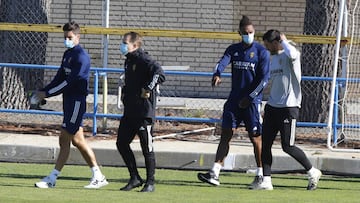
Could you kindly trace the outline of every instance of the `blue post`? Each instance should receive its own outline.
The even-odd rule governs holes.
[[[94,74],[94,92],[93,97],[94,95],[93,101],[94,99],[93,104],[93,135],[94,137],[97,133],[97,116],[98,100],[98,79],[99,75],[97,69]]]
[[[339,85],[337,81],[337,84],[335,86],[334,100],[334,104],[333,119],[333,136],[335,147],[337,144],[338,137],[337,134],[338,118],[338,105],[339,97],[338,99],[339,95]]]

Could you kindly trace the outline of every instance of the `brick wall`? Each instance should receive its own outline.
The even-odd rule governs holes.
[[[303,22],[305,7],[305,0],[245,0],[239,1],[231,0],[123,0],[121,1],[110,1],[110,27],[123,27],[165,29],[178,29],[212,31],[222,31],[229,32],[238,30],[238,24],[242,15],[248,15],[255,25],[256,32],[259,36],[269,29],[278,29],[287,33],[298,34],[303,33]],[[228,45],[236,41],[226,40],[200,39],[157,37],[145,37],[144,49],[148,51],[161,65],[186,65],[191,67],[189,71],[197,71],[212,72],[216,63]],[[63,24],[71,19],[76,21],[82,26],[102,26],[102,14],[103,0],[79,0],[75,1],[63,0],[52,1],[49,23],[54,24]],[[214,90],[210,87],[210,78],[198,77],[175,77],[167,76],[168,81],[163,87],[165,94],[171,95],[193,97],[227,97],[229,90],[229,80],[225,79],[221,87]],[[103,53],[102,36],[96,35],[81,35],[81,43],[91,56],[93,67],[103,67]],[[58,65],[64,51],[62,34],[56,34],[50,33],[47,51],[47,64]],[[124,59],[120,57],[118,48],[122,36],[111,35],[109,45],[109,56],[108,67],[122,67]],[[117,75],[109,75],[110,86],[110,93],[116,93]],[[49,73],[49,78],[54,73]]]

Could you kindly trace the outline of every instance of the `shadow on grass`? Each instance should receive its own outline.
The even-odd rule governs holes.
[[[221,186],[213,186],[202,182],[197,180],[195,176],[193,180],[166,179],[157,179],[156,184],[171,186],[182,186],[186,187],[191,186],[204,188],[207,187],[214,187],[229,188],[233,189],[235,188],[244,189],[248,188],[249,183],[245,183],[228,181],[221,182]],[[340,191],[344,190],[352,190],[356,192],[358,191],[358,187],[354,188],[342,187],[341,183],[360,183],[360,179],[356,178],[352,178],[328,176],[323,176],[320,181],[318,190],[336,190]],[[10,173],[0,173],[0,178],[28,179],[41,180],[45,175],[30,174]],[[274,175],[273,180],[303,181],[307,181],[307,177],[304,173],[284,176]],[[289,185],[292,183],[286,184],[274,184],[274,189],[287,189],[306,190],[307,184],[301,185],[297,184],[295,185]],[[58,180],[80,181],[84,181],[86,182],[90,180],[90,177],[68,176],[60,176]],[[124,185],[128,182],[129,178],[108,178],[109,184],[119,184],[119,187]],[[0,186],[30,187],[34,185],[24,185],[20,183],[16,183],[12,184],[8,183],[0,183]],[[235,175],[231,173],[223,173],[222,176],[233,177],[235,181],[245,177],[244,174],[240,175]],[[330,187],[325,187],[325,183],[329,183],[334,182],[339,183],[334,186]]]
[[[348,182],[355,183],[360,183],[360,178],[353,177],[347,176],[349,177],[340,176],[342,177],[337,176],[333,176],[323,175],[320,180],[322,182],[339,182],[350,183]],[[272,177],[278,179],[293,180],[307,180],[307,175],[303,174],[295,174],[292,176],[274,176]]]
[[[9,178],[27,179],[40,179],[44,177],[45,176],[35,175],[22,174],[6,173],[0,173],[0,177]]]
[[[173,179],[175,180],[157,180],[156,183],[159,184],[173,186],[182,186],[186,187],[190,186],[203,187],[212,187],[231,188],[235,188],[233,187],[242,188],[247,188],[248,186],[248,184],[236,183],[225,183],[227,182],[221,183],[221,185],[220,186],[216,186],[201,182],[202,181],[196,180],[177,180]]]

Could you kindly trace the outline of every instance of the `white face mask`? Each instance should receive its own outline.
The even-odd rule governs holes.
[[[66,40],[65,38],[64,43],[65,47],[69,49],[73,48],[75,45],[73,41],[71,40]]]
[[[242,41],[247,44],[252,44],[254,40],[254,34],[256,33],[251,33],[247,35],[242,35]]]

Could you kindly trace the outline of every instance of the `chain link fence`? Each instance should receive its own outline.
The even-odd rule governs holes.
[[[261,41],[262,33],[269,29],[278,29],[286,33],[290,39],[293,35],[335,36],[338,16],[338,0],[325,1],[307,0],[292,2],[278,0],[270,3],[264,0],[250,1],[221,0],[199,1],[144,1],[137,1],[110,1],[109,23],[111,27],[123,27],[137,29],[144,28],[178,30],[217,31],[236,32],[242,15],[248,15],[255,25],[257,40]],[[158,116],[196,117],[203,118],[221,118],[222,106],[230,91],[230,78],[224,77],[221,86],[213,89],[210,85],[211,76],[194,76],[168,75],[166,83],[160,87],[161,95]],[[105,1],[101,0],[58,1],[44,0],[31,0],[27,1],[13,0],[0,0],[0,22],[38,24],[57,24],[61,25],[71,20],[75,20],[82,26],[104,26],[105,18]],[[207,39],[176,37],[159,37],[145,36],[144,48],[156,60],[162,65],[168,67],[190,67],[185,71],[192,72],[211,72],[227,46],[240,40]],[[0,31],[0,62],[36,64],[59,65],[64,50],[62,33],[21,32],[7,31]],[[334,62],[334,42],[329,41],[329,44],[319,44],[314,38],[314,43],[298,43],[297,47],[302,53],[303,76],[329,77],[332,75],[332,66]],[[301,122],[326,122],[329,102],[330,83],[315,81],[303,81],[303,105],[300,118]],[[108,52],[108,68],[123,68],[124,59],[119,53],[119,45],[122,35],[109,35],[108,49],[104,51],[104,42],[105,36],[93,34],[81,34],[81,44],[90,54],[93,67],[103,67],[104,52]],[[11,91],[10,97],[18,98],[19,103],[26,103],[26,93],[48,83],[55,74],[55,70],[19,70],[16,74],[18,78],[8,78],[6,71],[13,71],[5,68],[1,68],[2,75],[1,84],[2,90],[1,95],[9,95],[9,90],[3,84],[7,81],[19,81],[23,86]],[[122,110],[118,108],[118,95],[119,74],[109,73],[107,77],[108,81],[108,113],[122,114]],[[58,98],[51,98],[45,108],[53,109],[61,109],[61,103]],[[29,107],[24,105],[5,106],[3,97],[0,103],[0,107],[24,109]],[[99,102],[102,103],[103,82],[99,82],[100,94]],[[312,133],[323,132],[318,129],[312,129]],[[103,111],[102,104],[100,104],[98,111]],[[91,77],[91,88],[93,88],[93,75]],[[20,92],[21,87],[26,90]],[[230,71],[229,67],[226,72]]]

